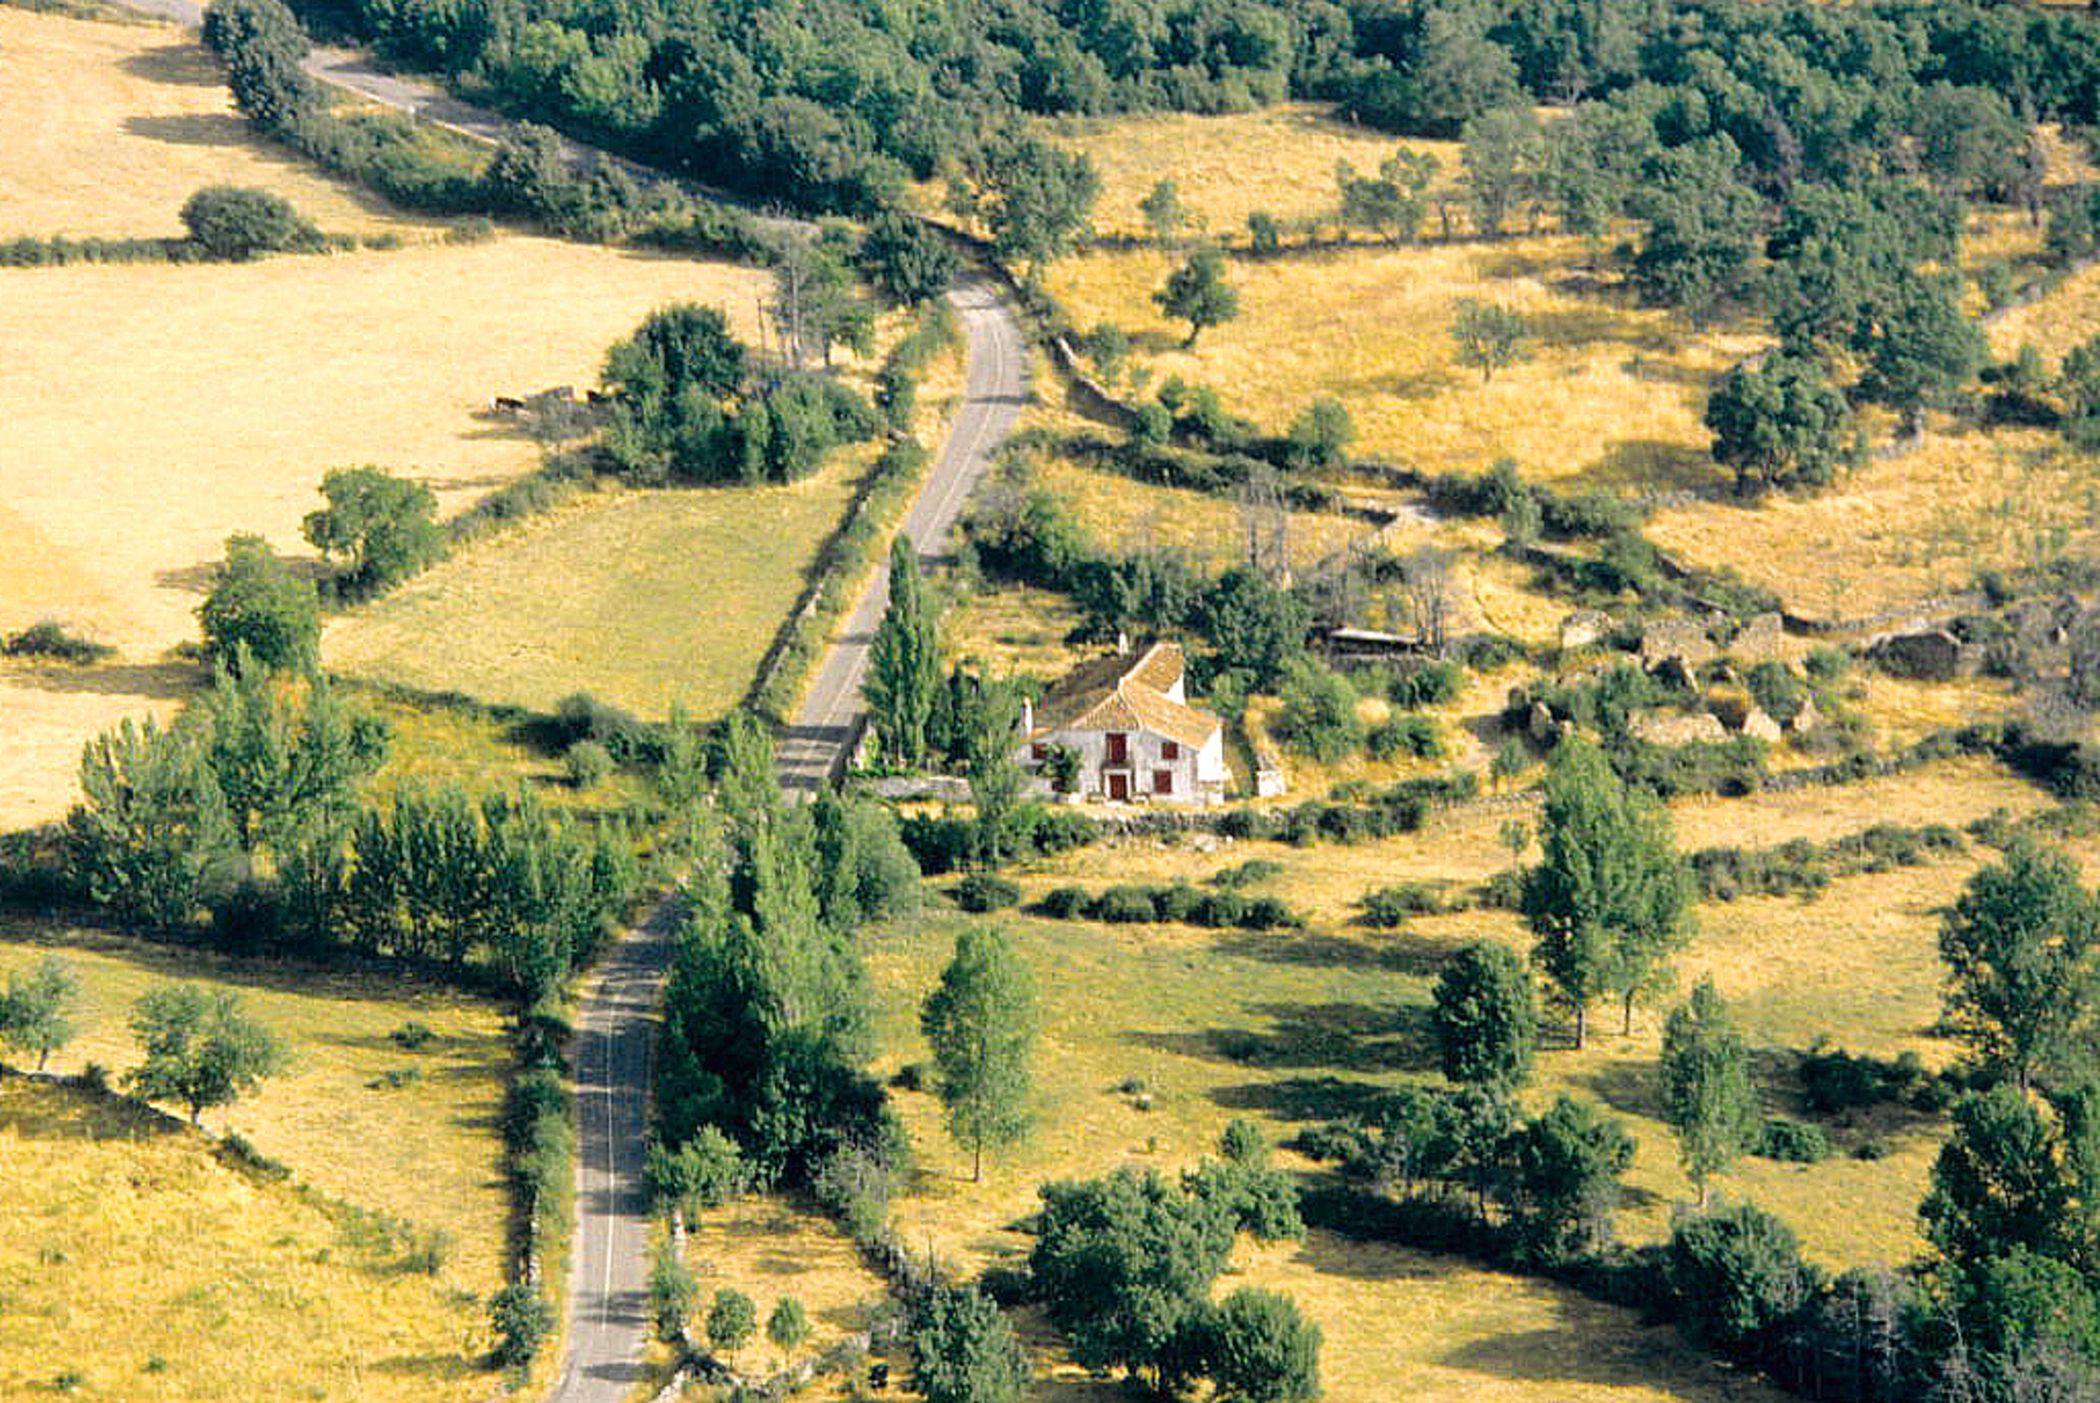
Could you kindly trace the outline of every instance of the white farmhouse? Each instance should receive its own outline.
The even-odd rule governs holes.
[[[1021,761],[1039,774],[1053,747],[1065,747],[1079,755],[1077,794],[1119,801],[1140,799],[1192,803],[1215,803],[1223,800],[1228,774],[1224,756],[1222,724],[1216,715],[1187,704],[1184,684],[1185,658],[1179,644],[1158,642],[1134,654],[1126,650],[1083,664],[1051,687],[1037,707],[1023,707]]]

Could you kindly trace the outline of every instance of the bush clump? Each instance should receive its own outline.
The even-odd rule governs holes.
[[[211,259],[246,262],[260,254],[274,252],[314,252],[326,247],[322,234],[283,198],[265,190],[222,185],[205,187],[192,194],[179,214],[190,236]]]
[[[997,874],[980,872],[968,875],[957,884],[952,893],[957,905],[967,912],[983,913],[1012,907],[1019,902],[1021,895],[1020,887],[1014,882]]]
[[[116,650],[110,646],[68,634],[60,623],[46,618],[0,642],[0,654],[13,657],[42,657],[77,665],[92,664],[113,656]]]
[[[1761,1157],[1782,1162],[1812,1164],[1828,1159],[1834,1151],[1829,1136],[1821,1127],[1809,1123],[1780,1118],[1770,1118],[1764,1121],[1753,1152]]]

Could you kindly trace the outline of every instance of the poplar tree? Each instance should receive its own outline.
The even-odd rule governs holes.
[[[984,1148],[1017,1142],[1029,1128],[1030,1057],[1038,1028],[1032,976],[1001,932],[972,928],[960,933],[953,958],[921,1008],[921,1026],[934,1051],[938,1093],[945,1106],[951,1135],[973,1152],[973,1181],[981,1181]]]
[[[909,537],[900,534],[892,541],[888,606],[871,644],[868,676],[864,687],[880,746],[886,758],[906,767],[919,767],[926,758],[928,724],[940,682],[938,643],[938,613],[919,571],[916,551]]]
[[[1760,1126],[1761,1116],[1747,1049],[1740,1032],[1709,978],[1700,981],[1687,1002],[1671,1012],[1665,1027],[1660,1063],[1664,1117],[1677,1135],[1682,1161],[1698,1190],[1700,1206],[1706,1205],[1711,1175],[1726,1169],[1748,1149]]]

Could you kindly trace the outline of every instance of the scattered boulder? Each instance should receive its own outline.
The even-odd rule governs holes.
[[[1697,688],[1698,680],[1691,664],[1681,657],[1672,656],[1663,659],[1649,669],[1652,675],[1668,689],[1680,691],[1691,691]]]
[[[1720,654],[1701,623],[1683,619],[1664,619],[1648,623],[1641,640],[1640,653],[1642,665],[1652,671],[1666,662],[1676,661],[1689,670],[1714,659]]]
[[[1821,727],[1823,719],[1812,696],[1804,699],[1800,708],[1788,724],[1788,729],[1796,736],[1805,736],[1813,733]]]
[[[1556,731],[1555,719],[1549,708],[1542,702],[1533,702],[1526,717],[1526,731],[1533,742],[1543,745],[1553,741]]]
[[[1756,738],[1769,744],[1778,744],[1783,738],[1783,730],[1777,721],[1761,708],[1753,706],[1745,716],[1740,729],[1743,735]]]
[[[1724,743],[1730,738],[1721,720],[1709,712],[1702,711],[1689,714],[1655,715],[1636,718],[1631,725],[1631,732],[1636,739],[1653,745],[1671,747],[1700,742]]]
[[[1561,623],[1559,633],[1559,647],[1563,651],[1595,646],[1607,640],[1615,625],[1611,617],[1602,611],[1592,610],[1578,610],[1567,615]]]
[[[1941,682],[1953,680],[1961,674],[1963,657],[1961,641],[1951,632],[1942,627],[1890,635],[1875,643],[1869,654],[1875,663],[1892,676],[1918,681]]]

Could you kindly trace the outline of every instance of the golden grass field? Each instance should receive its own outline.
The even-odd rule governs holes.
[[[1080,328],[1110,321],[1132,333],[1155,384],[1171,375],[1215,386],[1225,406],[1278,433],[1313,399],[1331,394],[1348,406],[1356,431],[1355,451],[1432,471],[1479,470],[1501,456],[1513,457],[1533,479],[1648,490],[1700,485],[1716,479],[1701,421],[1707,383],[1758,344],[1748,333],[1690,334],[1665,313],[1628,307],[1580,289],[1585,250],[1578,238],[1542,236],[1404,249],[1361,247],[1229,265],[1229,281],[1240,291],[1241,315],[1183,349],[1186,325],[1165,320],[1150,299],[1170,271],[1171,258],[1154,250],[1088,252],[1059,262],[1046,275],[1051,290]],[[1483,382],[1478,372],[1458,365],[1449,327],[1464,297],[1499,303],[1526,314],[1533,328],[1535,355]]]
[[[53,1071],[76,1072],[88,1061],[100,1062],[115,1078],[140,1059],[129,1025],[133,1002],[148,989],[167,982],[198,981],[237,992],[247,1012],[287,1040],[293,1057],[287,1072],[229,1108],[205,1112],[204,1124],[214,1134],[236,1129],[266,1155],[288,1164],[302,1180],[327,1194],[449,1234],[453,1245],[441,1278],[449,1285],[486,1294],[503,1284],[509,1211],[497,1123],[512,1057],[497,1005],[433,985],[288,966],[259,965],[83,930],[9,921],[0,924],[0,971],[20,970],[49,951],[68,961],[81,982],[76,1041],[54,1059]],[[438,1035],[420,1051],[407,1051],[388,1036],[413,1019]],[[384,1073],[418,1073],[402,1087],[374,1086]]]
[[[735,705],[802,586],[802,573],[821,538],[836,523],[849,492],[853,462],[843,456],[818,475],[796,485],[594,494],[506,533],[481,540],[388,597],[329,626],[323,656],[332,670],[430,690],[457,690],[487,701],[545,710],[578,690],[657,720],[680,700],[698,717],[716,717]]]
[[[0,1084],[0,1287],[0,1393],[12,1398],[74,1394],[151,1403],[244,1403],[257,1399],[352,1399],[383,1403],[463,1403],[488,1397],[498,1383],[479,1363],[488,1346],[481,1310],[450,1268],[431,1278],[360,1248],[326,1209],[290,1185],[260,1182],[215,1160],[204,1138],[122,1105],[69,1088],[9,1076]]]
[[[375,197],[317,174],[289,151],[255,137],[234,107],[217,60],[190,35],[170,26],[102,24],[8,7],[0,10],[0,126],[10,137],[0,155],[0,239],[22,236],[181,237],[179,209],[191,193],[208,184],[262,187],[284,196],[328,233],[395,234],[414,239],[438,233],[443,225],[399,212]]]
[[[1102,181],[1091,224],[1101,235],[1150,235],[1138,205],[1161,179],[1174,179],[1181,204],[1196,220],[1196,231],[1220,239],[1244,238],[1247,215],[1263,211],[1284,222],[1330,219],[1340,204],[1334,173],[1337,162],[1348,161],[1361,175],[1374,175],[1380,163],[1401,148],[1432,154],[1440,161],[1445,184],[1459,172],[1459,143],[1395,138],[1340,121],[1317,104],[1290,103],[1254,112],[1216,116],[1157,114],[1111,119],[1068,119],[1053,125],[1059,140],[1091,157]]]

